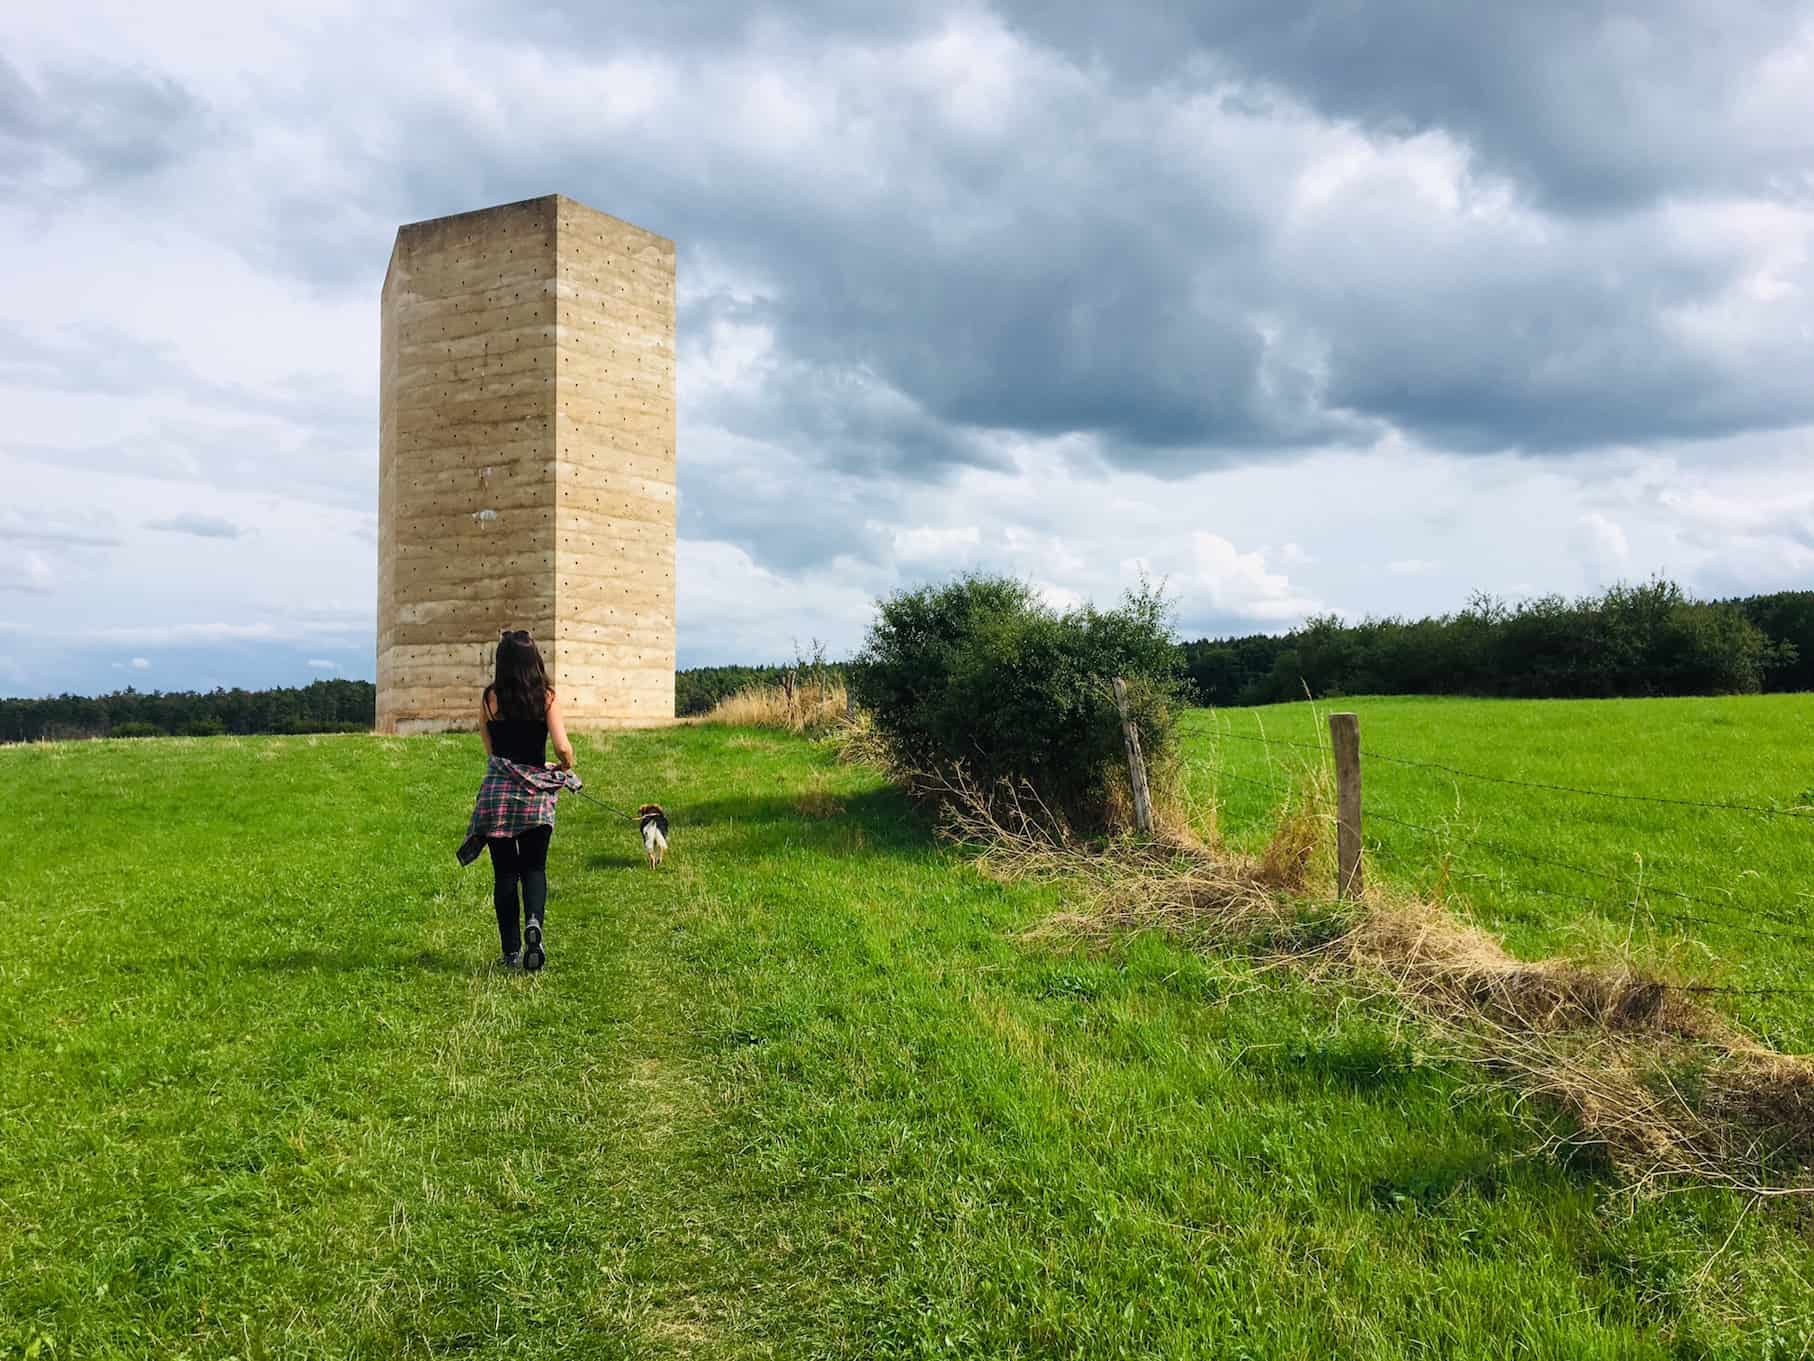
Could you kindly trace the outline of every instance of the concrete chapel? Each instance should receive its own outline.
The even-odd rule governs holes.
[[[528,628],[541,646],[569,724],[579,727],[646,726],[673,719],[675,648],[675,251],[673,242],[556,195],[403,226],[398,232],[381,294],[377,714],[378,731],[402,733],[474,727],[500,629]]]

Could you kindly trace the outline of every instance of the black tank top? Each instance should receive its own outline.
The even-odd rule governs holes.
[[[511,719],[495,717],[487,721],[493,753],[517,764],[535,766],[545,765],[548,730],[545,719]]]

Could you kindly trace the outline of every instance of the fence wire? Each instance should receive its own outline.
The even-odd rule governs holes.
[[[1814,942],[1814,932],[1806,930],[1774,930],[1662,908],[1632,900],[1618,899],[1539,887],[1503,876],[1458,869],[1447,874],[1449,879],[1486,885],[1508,893],[1587,906],[1604,914],[1629,916],[1639,912],[1656,923],[1672,926],[1683,922],[1774,941],[1789,940]],[[1388,861],[1412,870],[1426,867],[1381,845],[1373,845],[1368,850],[1383,854]]]
[[[1488,774],[1443,763],[1404,758],[1368,748],[1361,748],[1362,760],[1378,760],[1403,767],[1433,770],[1474,781],[1569,794],[1574,796],[1731,812],[1814,821],[1814,803],[1787,807],[1724,801],[1707,801],[1588,788]],[[1217,728],[1216,737],[1262,745],[1327,754],[1331,750],[1328,744],[1237,733]]]
[[[1474,847],[1496,855],[1617,887],[1626,896],[1618,897],[1541,887],[1501,871],[1495,875],[1464,869],[1449,872],[1452,879],[1496,886],[1501,892],[1575,903],[1626,916],[1639,913],[1663,925],[1693,925],[1770,940],[1814,942],[1814,926],[1791,904],[1775,907],[1705,896],[1665,883],[1650,884],[1640,878],[1537,853],[1480,834],[1464,835],[1453,826],[1433,827],[1368,807],[1362,819],[1401,828],[1448,848],[1449,857]],[[1783,807],[1721,800],[1698,800],[1606,790],[1486,774],[1441,762],[1413,760],[1363,747],[1361,758],[1488,783],[1589,798],[1813,821],[1814,806]],[[1217,730],[1216,736],[1267,747],[1316,753],[1325,759],[1332,753],[1329,744]],[[1814,987],[1743,988],[1720,985],[1675,985],[1694,991],[1739,995],[1814,994]],[[1259,789],[1275,797],[1289,798],[1289,787],[1218,768],[1215,777]],[[1375,839],[1368,843],[1368,851],[1410,869],[1427,869]],[[1683,910],[1677,903],[1696,906],[1722,915],[1714,916]],[[1742,913],[1751,920],[1733,920],[1732,913]]]
[[[1564,785],[1483,774],[1440,763],[1411,760],[1363,748],[1361,752],[1363,759],[1374,759],[1405,767],[1435,770],[1476,781],[1557,792],[1583,797],[1720,811],[1740,812],[1767,816],[1803,819],[1814,813],[1814,806],[1777,807],[1729,802],[1690,800],[1671,797],[1589,789]]]
[[[1752,904],[1743,904],[1733,899],[1710,898],[1667,886],[1647,884],[1642,880],[1616,874],[1571,862],[1540,855],[1476,834],[1463,839],[1461,844],[1482,846],[1497,853],[1549,868],[1555,868],[1629,889],[1642,896],[1662,896],[1722,911],[1741,910],[1794,928],[1806,928],[1808,919],[1802,914],[1788,914]],[[1453,832],[1429,827],[1374,810],[1366,810],[1362,818],[1399,826],[1438,840],[1453,840]]]

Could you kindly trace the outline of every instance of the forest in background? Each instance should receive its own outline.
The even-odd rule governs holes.
[[[1452,695],[1517,698],[1599,698],[1735,694],[1814,690],[1814,591],[1793,591],[1718,601],[1697,601],[1672,582],[1660,580],[1573,599],[1552,595],[1511,604],[1479,594],[1457,613],[1411,620],[1387,616],[1346,624],[1333,615],[1315,617],[1288,633],[1200,640],[1182,645],[1184,666],[1200,703],[1217,706],[1247,706],[1344,695]]]
[[[1349,624],[1332,615],[1316,617],[1290,632],[1197,640],[1179,645],[1180,664],[1196,703],[1217,706],[1247,706],[1346,695],[1457,695],[1517,698],[1600,698],[1814,691],[1814,591],[1792,591],[1715,601],[1698,601],[1669,581],[1655,581],[1575,599],[1551,596],[1510,604],[1479,594],[1457,613],[1411,620],[1388,616]],[[166,692],[127,690],[101,696],[0,699],[0,742],[116,737],[236,735],[367,731],[375,720],[375,686],[368,681],[332,679],[297,687]],[[706,713],[721,699],[752,686],[777,684],[785,672],[811,666],[842,673],[819,652],[813,660],[784,665],[699,667],[676,672],[675,713],[682,718]]]

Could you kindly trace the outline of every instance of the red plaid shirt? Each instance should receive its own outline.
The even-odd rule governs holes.
[[[579,789],[579,779],[571,772],[517,764],[495,755],[490,758],[469,822],[468,838],[514,837],[538,825],[554,826],[558,794],[563,789]]]

